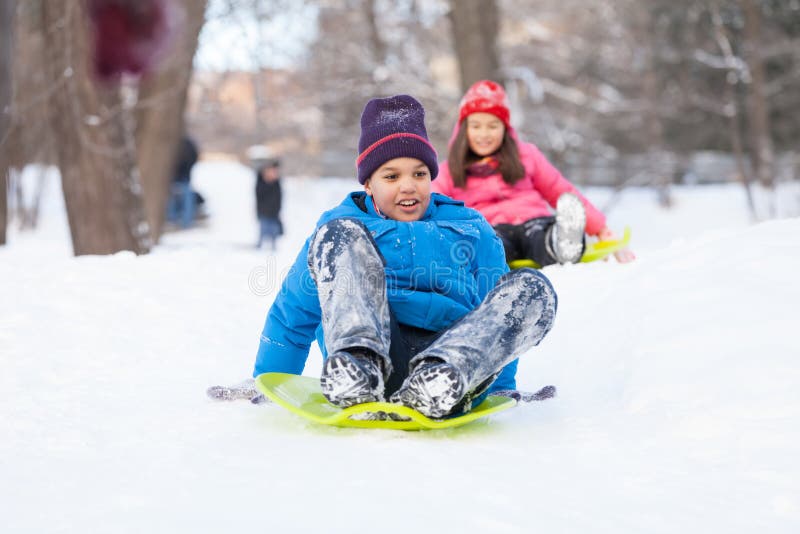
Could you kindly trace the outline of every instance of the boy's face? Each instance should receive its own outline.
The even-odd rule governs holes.
[[[365,190],[373,199],[375,205],[382,214],[391,219],[408,222],[421,219],[429,206],[431,194],[431,176],[428,167],[421,161],[415,158],[403,157],[387,161],[376,170],[365,183]]]
[[[466,119],[467,125],[467,136],[470,149],[478,156],[485,157],[493,154],[498,151],[502,144],[505,131],[505,127],[503,123],[499,118],[492,114],[481,112],[471,113]]]

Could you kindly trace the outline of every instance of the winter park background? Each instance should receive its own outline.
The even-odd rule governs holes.
[[[436,533],[800,533],[800,311],[800,151],[800,1],[750,0],[347,0],[0,0],[0,533]],[[606,214],[615,232],[631,226],[635,263],[600,262],[544,269],[560,296],[555,327],[540,346],[522,355],[517,379],[521,390],[557,385],[558,397],[504,412],[459,429],[424,432],[372,431],[314,426],[275,406],[210,401],[205,388],[238,383],[250,375],[265,315],[289,266],[320,215],[359,185],[352,176],[360,110],[370,98],[408,92],[423,102],[430,139],[443,159],[462,93],[480,78],[502,80],[508,92],[514,128],[533,143]],[[283,161],[285,234],[274,253],[255,250],[254,174],[246,155],[252,146]],[[179,141],[188,132],[203,152],[190,183],[206,197],[209,218],[188,230],[165,232],[164,219]],[[314,345],[304,374],[318,376],[322,361]]]
[[[195,185],[210,201],[208,226],[166,236],[152,254],[72,257],[56,175],[48,178],[40,228],[33,234],[13,233],[0,254],[0,328],[1,511],[4,532],[410,532],[796,532],[800,521],[797,443],[800,436],[798,285],[800,218],[790,218],[749,225],[740,186],[702,186],[677,189],[674,210],[658,209],[652,190],[627,190],[609,212],[611,227],[632,226],[638,261],[625,266],[612,262],[545,268],[560,296],[556,327],[539,347],[522,356],[518,380],[524,390],[555,383],[560,393],[554,400],[520,407],[457,430],[406,433],[318,427],[274,406],[211,402],[203,394],[208,385],[236,383],[249,375],[262,323],[279,281],[320,213],[357,185],[353,179],[287,179],[287,233],[275,255],[255,251],[251,170],[236,163],[204,162],[195,169]],[[609,197],[607,189],[589,189],[588,196],[601,207]],[[320,356],[315,347],[304,374],[319,374]]]

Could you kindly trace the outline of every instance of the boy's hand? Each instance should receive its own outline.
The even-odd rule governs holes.
[[[250,378],[240,383],[230,386],[214,386],[210,387],[206,390],[206,394],[210,399],[219,401],[248,400],[254,404],[261,404],[270,401],[255,387],[254,379]]]
[[[613,253],[616,260],[621,263],[627,263],[636,259],[635,254],[627,247],[625,248]],[[601,241],[613,240],[617,239],[613,231],[609,227],[604,227],[598,234],[598,239]]]

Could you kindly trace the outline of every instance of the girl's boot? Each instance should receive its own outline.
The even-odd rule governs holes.
[[[556,208],[556,220],[550,229],[550,236],[545,242],[550,247],[548,251],[560,264],[575,263],[579,261],[583,253],[585,245],[584,237],[586,224],[586,217],[585,208],[579,198],[571,193],[565,193],[559,197]]]

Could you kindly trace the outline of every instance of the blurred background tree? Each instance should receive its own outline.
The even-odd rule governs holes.
[[[10,107],[12,95],[12,53],[14,34],[13,16],[15,9],[15,0],[0,0],[0,148],[6,144],[10,127]],[[6,244],[6,230],[8,217],[7,212],[7,175],[8,171],[7,154],[4,149],[0,154],[0,245]]]
[[[522,137],[537,144],[568,178],[581,185],[653,187],[662,206],[669,207],[674,183],[738,181],[743,184],[754,220],[775,215],[775,186],[797,178],[800,170],[797,142],[800,128],[800,0],[600,0],[589,3],[579,0],[212,0],[88,0],[75,2],[0,0],[4,9],[12,11],[13,30],[0,33],[0,58],[13,58],[13,87],[0,163],[17,170],[34,161],[59,166],[76,253],[129,249],[144,253],[161,235],[170,179],[180,136],[191,133],[207,157],[217,153],[243,159],[247,148],[258,144],[283,160],[286,175],[352,176],[360,110],[370,97],[400,93],[414,94],[425,105],[430,136],[444,160],[463,89],[479,78],[493,78],[506,84],[512,107],[512,122]],[[98,28],[115,28],[121,22],[131,43],[140,38],[153,46],[142,66],[130,65],[111,77],[97,69]],[[36,201],[26,204],[14,200],[11,216],[22,225],[35,225]],[[129,13],[104,26],[96,14],[99,6]],[[132,58],[112,54],[103,61],[130,63]],[[120,52],[113,39],[100,50]],[[16,35],[13,55],[9,56],[11,34]]]
[[[497,46],[500,27],[500,19],[496,0],[449,0],[449,15],[455,52],[459,66],[460,86],[463,94],[475,82],[486,79],[496,80],[501,83],[505,82],[501,74]]]
[[[183,113],[199,30],[204,19],[205,2],[191,1],[180,3],[167,0],[89,0],[74,2],[55,0],[34,0],[17,4],[12,18],[17,36],[13,64],[13,94],[8,135],[2,146],[2,160],[11,171],[17,220],[22,228],[35,227],[44,171],[35,184],[21,182],[18,171],[32,163],[55,166],[59,169],[74,254],[104,254],[127,250],[145,254],[160,234],[179,141],[184,130]],[[25,194],[24,187],[36,189]]]
[[[75,254],[107,254],[130,249],[137,253],[147,252],[150,246],[137,174],[135,147],[131,141],[130,103],[125,99],[123,83],[102,84],[95,75],[91,48],[93,35],[90,24],[90,6],[85,3],[45,0],[39,4],[40,12],[35,15],[34,21],[41,33],[44,82],[42,86],[47,100],[47,131],[51,137],[52,157],[60,172],[73,247]]]
[[[146,216],[152,241],[157,241],[162,234],[171,181],[176,166],[181,137],[187,134],[184,114],[193,68],[193,60],[197,47],[199,33],[203,24],[206,6],[205,0],[193,0],[175,4],[170,38],[169,49],[157,68],[142,78],[138,86],[138,97],[135,105],[137,161],[140,170]]]
[[[741,181],[747,188],[754,219],[770,216],[769,193],[757,204],[749,186],[757,179],[769,189],[769,175],[786,180],[797,177],[796,139],[800,120],[788,102],[797,104],[800,7],[798,1],[740,0],[708,0],[697,2],[606,0],[588,4],[580,0],[498,0],[491,2],[431,0],[306,0],[304,15],[316,31],[307,54],[296,56],[287,67],[262,61],[259,68],[262,100],[243,112],[268,118],[269,131],[237,128],[222,138],[210,131],[211,117],[236,116],[237,92],[247,74],[238,68],[214,76],[205,72],[198,98],[190,101],[189,119],[207,148],[232,153],[249,144],[263,144],[285,157],[289,174],[351,175],[354,145],[358,135],[358,115],[364,102],[372,96],[406,92],[419,97],[427,109],[429,131],[443,159],[456,115],[458,101],[465,87],[477,78],[492,77],[505,83],[513,104],[512,121],[522,136],[537,143],[568,177],[581,184],[653,187],[662,205],[670,206],[672,183],[687,181]],[[760,32],[745,32],[747,8],[761,24]],[[248,2],[228,1],[225,17],[231,17]],[[764,76],[754,76],[756,58],[762,57]]]

